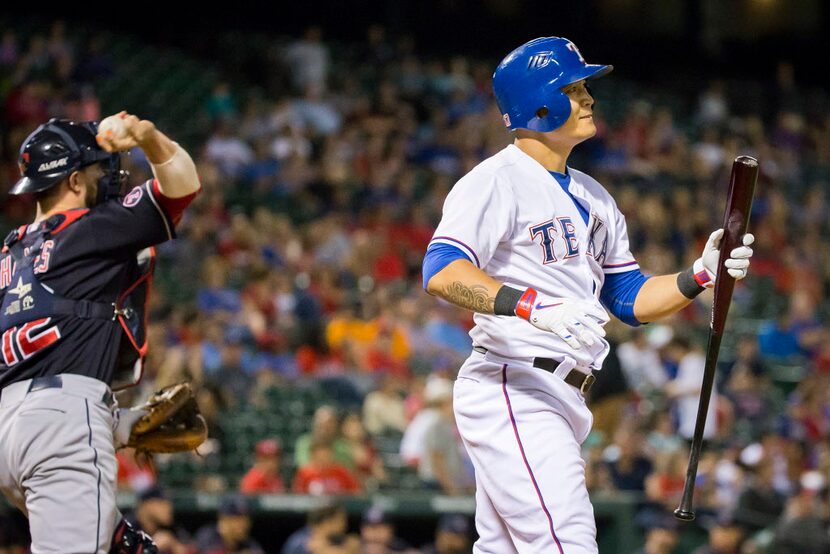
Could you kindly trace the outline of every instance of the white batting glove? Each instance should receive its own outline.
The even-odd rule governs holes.
[[[608,323],[608,317],[605,311],[590,303],[574,299],[550,297],[538,294],[534,289],[528,289],[522,297],[515,310],[517,315],[527,320],[536,327],[544,331],[552,332],[558,336],[574,349],[578,350],[583,346],[592,346],[605,336],[605,332],[601,324]]]
[[[701,286],[707,288],[714,288],[717,271],[717,266],[720,254],[719,248],[724,233],[724,229],[718,229],[711,234],[704,248],[702,256],[694,262],[693,268],[695,281]],[[750,246],[754,241],[754,236],[750,233],[745,233],[742,238],[743,245],[732,250],[729,258],[725,260],[724,264],[729,275],[737,280],[745,278],[747,274],[753,252]]]

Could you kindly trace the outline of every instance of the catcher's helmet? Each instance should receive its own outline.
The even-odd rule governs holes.
[[[96,137],[98,123],[94,122],[77,122],[53,118],[30,134],[21,146],[18,160],[22,178],[9,190],[12,195],[41,192],[57,184],[74,172],[93,164],[101,162],[106,173],[98,185],[98,202],[119,194],[121,182],[120,155],[108,153],[97,144]]]
[[[581,80],[600,77],[610,72],[614,66],[587,64],[577,48],[570,40],[558,37],[542,37],[530,41],[511,52],[500,63],[493,74],[493,89],[506,126],[512,130],[521,128],[541,132],[553,131],[561,126],[571,114],[570,100],[561,88]]]

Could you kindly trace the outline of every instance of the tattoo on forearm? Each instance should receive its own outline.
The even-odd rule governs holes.
[[[476,285],[469,287],[458,281],[446,285],[443,291],[443,297],[447,300],[456,305],[481,313],[486,313],[490,314],[494,313],[494,308],[495,298],[488,295],[486,286]]]

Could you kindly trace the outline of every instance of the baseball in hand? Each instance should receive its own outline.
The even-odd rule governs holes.
[[[106,116],[100,123],[98,127],[98,134],[107,139],[112,140],[119,140],[127,137],[125,124],[123,118],[119,115]]]

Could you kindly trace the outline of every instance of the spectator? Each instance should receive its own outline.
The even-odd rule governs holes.
[[[648,397],[663,387],[667,381],[666,373],[656,349],[663,345],[655,346],[655,341],[662,341],[662,336],[667,331],[671,332],[671,328],[664,325],[657,324],[654,328],[650,329],[651,334],[640,332],[633,332],[630,341],[622,342],[617,349],[620,366],[629,384],[640,396]]]
[[[621,365],[618,355],[618,346],[614,338],[609,338],[610,350],[603,364],[601,377],[591,389],[588,401],[591,405],[594,421],[593,430],[606,436],[612,435],[621,417],[626,411],[633,398],[627,379],[621,369]]]
[[[356,476],[361,482],[364,489],[376,489],[380,483],[386,481],[386,474],[381,460],[371,440],[367,436],[359,415],[353,412],[346,415],[341,426],[341,434],[349,446]]]
[[[459,514],[447,514],[440,517],[436,527],[435,542],[422,548],[422,554],[466,554],[471,551],[470,522],[466,516]]]
[[[129,522],[138,528],[144,531],[151,536],[156,533],[159,529],[170,528],[173,524],[173,504],[171,500],[164,490],[159,487],[152,487],[137,495],[134,516],[127,518]]]
[[[440,400],[436,401],[435,405],[438,415],[424,430],[423,441],[423,455],[418,464],[418,475],[424,485],[428,489],[441,491],[445,494],[456,495],[468,493],[473,490],[473,484],[472,475],[467,473],[467,469],[463,458],[461,454],[463,447],[455,425],[452,392],[441,395]]]
[[[382,434],[387,431],[395,431],[403,433],[406,427],[406,419],[403,400],[400,388],[400,379],[391,374],[384,374],[379,377],[379,387],[366,396],[363,407],[363,422],[366,429],[372,435]]]
[[[751,531],[759,531],[775,523],[785,508],[785,497],[773,488],[774,466],[772,458],[764,453],[763,448],[758,445],[751,445],[744,450],[741,456],[741,461],[747,468],[750,474],[748,483],[739,496],[734,516],[736,520]]]
[[[624,425],[619,427],[614,436],[614,443],[605,449],[604,454],[613,485],[616,490],[645,492],[645,481],[652,469],[652,462],[643,455],[643,438],[641,432],[628,426]]]
[[[156,543],[161,553],[178,554],[196,554],[195,548],[190,545],[190,538],[186,531],[176,526],[174,516],[174,505],[168,494],[161,487],[153,487],[144,491],[138,495],[134,515],[126,518],[132,525],[148,534]]]
[[[282,448],[280,442],[276,439],[263,439],[256,444],[255,451],[255,462],[252,468],[242,477],[240,484],[240,491],[244,494],[259,494],[264,493],[268,494],[281,493],[286,490],[280,475],[280,468],[282,456]]]
[[[664,349],[665,357],[678,366],[677,376],[666,384],[665,388],[668,396],[673,402],[673,408],[678,418],[678,433],[685,439],[691,441],[696,421],[705,363],[705,358],[702,352],[696,347],[692,347],[691,342],[684,337],[676,336],[670,340]],[[703,436],[705,440],[714,438],[717,427],[716,409],[718,401],[717,387],[713,385]]]
[[[801,478],[801,490],[797,495],[789,499],[785,510],[775,528],[774,543],[774,550],[777,554],[816,553],[830,552],[830,524],[828,520],[826,501],[826,480],[820,472],[810,471],[803,474]]]
[[[216,165],[225,176],[232,179],[240,177],[247,166],[255,161],[255,157],[253,149],[234,135],[232,131],[232,122],[220,118],[215,125],[215,132],[205,146],[205,154],[207,159]]]
[[[737,522],[728,515],[711,521],[710,517],[705,524],[708,528],[709,539],[707,544],[694,550],[692,554],[741,554],[741,548],[747,537],[747,531]]]
[[[316,409],[312,421],[312,431],[301,435],[297,440],[295,446],[295,465],[299,467],[308,463],[311,458],[311,446],[313,442],[329,443],[334,452],[334,458],[337,462],[350,469],[355,465],[348,442],[339,433],[340,429],[337,414],[333,407],[325,405]]]
[[[372,506],[364,513],[361,521],[360,534],[361,543],[359,551],[363,554],[389,554],[399,552],[409,554],[417,554],[417,551],[413,549],[401,539],[395,536],[395,529],[387,514],[380,507]]]
[[[659,504],[666,509],[672,509],[679,505],[684,488],[686,472],[688,463],[688,453],[684,450],[663,453],[654,457],[654,472],[649,475],[645,482],[645,491],[649,500]]]
[[[322,42],[322,30],[315,25],[307,29],[303,38],[289,45],[285,52],[285,58],[291,71],[292,82],[296,91],[305,91],[310,87],[314,87],[322,91],[326,90],[330,59],[327,48]]]
[[[329,442],[317,440],[311,444],[311,457],[309,462],[299,467],[294,479],[293,492],[300,494],[324,495],[355,494],[361,491],[360,483],[352,473],[344,466],[336,462],[333,448]]]
[[[659,509],[644,513],[638,516],[638,522],[643,529],[645,534],[645,545],[635,554],[676,554],[680,539],[677,519],[670,513]]]
[[[226,82],[220,82],[215,85],[206,107],[208,114],[212,120],[234,121],[238,114],[238,109],[229,84]]]
[[[157,478],[144,454],[139,453],[132,448],[124,448],[117,451],[116,456],[118,462],[117,477],[117,485],[119,489],[140,492],[151,488],[156,485]]]
[[[426,455],[425,444],[427,430],[435,424],[441,417],[440,406],[452,398],[452,383],[447,379],[440,377],[432,377],[427,382],[424,388],[424,408],[414,417],[405,430],[401,443],[400,452],[405,462],[417,468]]]
[[[250,507],[245,497],[236,495],[225,496],[221,502],[217,514],[217,523],[205,526],[197,533],[196,538],[197,552],[204,554],[264,554],[263,548],[254,540],[250,536],[251,523],[250,512]]]
[[[346,511],[341,504],[330,503],[310,511],[307,517],[307,524],[289,537],[281,550],[281,554],[348,554],[356,551],[359,546],[359,538],[347,534],[348,523]]]

